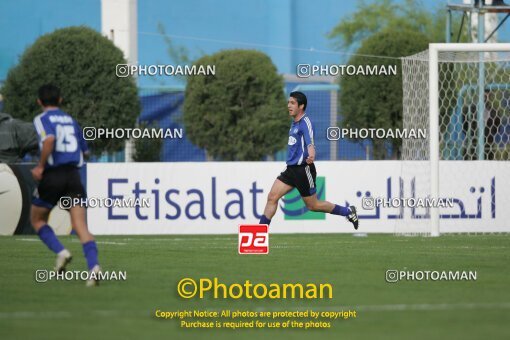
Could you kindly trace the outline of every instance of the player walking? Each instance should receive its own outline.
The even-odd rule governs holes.
[[[299,192],[308,209],[312,211],[317,211],[344,216],[351,222],[356,230],[358,229],[358,218],[355,206],[344,207],[325,201],[318,201],[316,193],[316,171],[314,163],[315,157],[314,132],[312,124],[305,112],[307,104],[307,98],[302,92],[291,92],[288,101],[289,114],[293,119],[289,132],[287,166],[286,170],[279,175],[271,188],[260,224],[269,224],[277,209],[278,200],[295,187]]]
[[[61,100],[59,87],[48,84],[39,88],[38,102],[44,111],[34,118],[34,124],[39,137],[39,144],[41,152],[39,163],[32,171],[33,178],[40,183],[34,193],[31,210],[31,222],[39,237],[50,250],[57,254],[55,271],[64,272],[66,265],[72,260],[72,255],[60,242],[52,229],[47,223],[50,211],[62,197],[85,198],[85,193],[78,169],[83,163],[83,154],[89,152],[78,123],[71,116],[59,109]],[[77,205],[70,208],[72,226],[79,237],[88,266],[89,271],[97,275],[100,271],[97,257],[98,251],[93,235],[88,231],[86,220],[86,211],[83,206]],[[87,280],[87,286],[97,285],[97,280]]]

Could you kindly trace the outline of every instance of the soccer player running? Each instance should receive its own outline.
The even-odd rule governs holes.
[[[34,118],[34,124],[39,137],[39,144],[41,153],[39,162],[32,171],[33,178],[40,183],[34,193],[31,210],[31,222],[40,239],[52,251],[57,254],[55,271],[63,272],[72,258],[71,254],[61,243],[48,223],[48,219],[50,211],[62,197],[85,198],[85,191],[82,185],[78,168],[83,165],[83,155],[89,152],[79,124],[69,115],[58,108],[62,101],[59,88],[50,84],[39,87],[37,103],[43,108],[43,112]],[[69,207],[72,225],[82,244],[89,271],[97,275],[100,271],[98,260],[98,250],[92,234],[88,231],[85,208],[79,205]],[[93,286],[98,284],[97,280],[90,279],[86,282],[86,286]]]
[[[321,201],[317,199],[316,188],[316,169],[314,164],[316,151],[314,144],[314,131],[311,121],[305,112],[307,105],[307,97],[301,92],[296,91],[289,94],[288,105],[289,114],[293,119],[289,132],[288,147],[287,166],[286,170],[279,175],[271,188],[260,224],[270,224],[272,218],[276,212],[279,199],[295,187],[299,192],[308,209],[314,211],[329,213],[336,215],[346,216],[353,225],[356,230],[358,229],[358,218],[355,206],[345,207],[341,206],[325,201]]]

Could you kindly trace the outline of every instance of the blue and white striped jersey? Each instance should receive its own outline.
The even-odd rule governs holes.
[[[301,118],[298,122],[292,121],[290,131],[289,129],[288,150],[288,154],[286,164],[289,165],[297,165],[306,164],[306,160],[308,157],[308,145],[314,145],[314,132],[312,124],[306,113]]]
[[[53,151],[47,161],[46,168],[56,167],[63,165],[74,165],[80,168],[83,164],[83,154],[88,150],[86,142],[83,137],[81,128],[73,118],[65,112],[58,109],[43,112],[34,118],[34,124],[39,137],[39,146],[42,151],[42,143],[48,136],[53,135],[55,138],[55,143]]]

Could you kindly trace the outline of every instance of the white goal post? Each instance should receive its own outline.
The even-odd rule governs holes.
[[[408,183],[399,191],[410,197],[429,197],[433,199],[448,198],[454,204],[447,207],[429,206],[418,213],[415,211],[396,220],[395,234],[424,234],[437,237],[441,233],[456,232],[503,231],[508,229],[506,218],[510,216],[505,185],[510,179],[510,50],[510,44],[486,43],[442,43],[429,45],[429,49],[410,56],[402,57],[402,87],[403,91],[402,124],[404,129],[423,129],[429,133],[425,139],[402,138],[402,161],[401,178]]]
[[[430,174],[431,172],[430,191],[431,197],[439,197],[439,180],[440,140],[439,136],[440,132],[439,119],[440,108],[439,97],[439,56],[440,52],[480,52],[480,64],[483,65],[485,52],[510,52],[510,44],[506,43],[434,43],[429,45],[429,108],[430,112],[429,119],[429,137]],[[439,217],[439,208],[431,208],[430,214],[431,232],[431,236],[440,236]],[[484,68],[479,66],[480,79],[484,80]],[[478,91],[484,91],[483,83]],[[478,129],[479,133],[483,133],[483,129]],[[479,99],[483,96],[479,94]],[[506,81],[510,82],[510,78]]]

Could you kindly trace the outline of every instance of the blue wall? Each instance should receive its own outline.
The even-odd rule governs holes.
[[[316,50],[333,50],[332,42],[325,37],[338,22],[356,9],[357,0],[252,0],[248,1],[228,0],[138,0],[139,62],[144,64],[170,63],[165,42],[158,32],[158,23],[162,24],[176,46],[182,46],[188,49],[192,58],[230,48],[252,48],[260,50],[269,55],[281,73],[294,73],[296,63],[338,63],[346,58],[339,54],[320,52]],[[101,5],[100,0],[0,0],[0,81],[5,79],[8,69],[16,64],[19,57],[27,46],[31,44],[41,35],[66,26],[75,25],[86,25],[99,31],[101,23],[100,11]],[[140,86],[167,85],[174,85],[179,83],[173,78],[140,77]],[[423,1],[428,8],[445,7],[446,0]],[[504,25],[500,35],[500,40],[509,39],[510,25]]]
[[[99,31],[101,27],[101,17],[100,0],[83,0],[79,1],[73,0],[0,0],[0,82],[5,79],[8,71],[12,66],[16,65],[21,55],[27,47],[34,43],[37,38],[42,35],[67,26],[82,25],[86,25]]]
[[[207,1],[199,0],[175,1],[170,4],[167,0],[154,0],[139,2],[139,60],[144,63],[155,64],[169,61],[166,51],[167,47],[162,38],[156,34],[158,23],[162,24],[176,46],[185,46],[190,52],[190,56],[194,58],[199,57],[203,53],[210,54],[222,49],[233,48],[253,48],[264,52],[270,56],[281,73],[294,73],[296,65],[300,63],[337,63],[340,56],[292,49],[332,49],[331,43],[325,36],[338,22],[343,15],[355,9],[355,1],[321,0],[317,1],[293,0],[256,0],[252,1],[222,0]],[[142,85],[155,85],[156,79],[140,79]],[[168,85],[172,80],[164,79]]]

